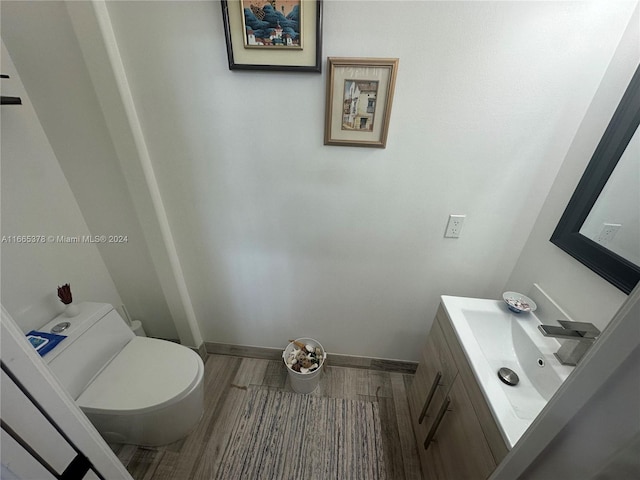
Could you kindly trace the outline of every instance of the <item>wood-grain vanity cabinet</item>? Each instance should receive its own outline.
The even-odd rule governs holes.
[[[421,355],[421,359],[409,391],[409,400],[412,424],[418,446],[423,473],[426,480],[471,480],[487,478],[508,451],[456,336],[445,310],[441,304]]]

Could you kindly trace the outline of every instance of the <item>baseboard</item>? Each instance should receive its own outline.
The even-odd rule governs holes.
[[[260,347],[240,345],[227,344],[211,342],[205,342],[206,351],[210,354],[229,355],[233,356],[253,358],[273,360],[278,360],[282,359],[283,350],[278,348]]]
[[[356,356],[330,353],[327,353],[327,366],[335,366],[368,369],[407,374],[414,374],[418,366],[417,362]],[[226,355],[253,358],[273,360],[281,360],[283,349],[276,348],[226,344],[211,342],[205,342],[206,352],[210,354]]]
[[[194,347],[188,346],[187,348],[191,349],[193,351],[200,356],[204,363],[206,361],[207,355],[208,354],[206,348],[205,344],[203,341],[198,347]],[[180,344],[182,343],[178,340],[167,340],[176,343]]]
[[[363,368],[398,373],[411,374],[415,374],[416,370],[418,366],[418,362],[405,361],[401,360],[376,358],[374,357],[366,357],[338,354],[328,354],[328,361],[330,365],[357,368]]]
[[[206,361],[207,353],[206,346],[204,342],[202,342],[198,347],[196,350],[196,351],[202,359],[204,361]]]

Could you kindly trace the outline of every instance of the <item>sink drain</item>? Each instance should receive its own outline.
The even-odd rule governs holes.
[[[518,375],[512,370],[505,367],[503,367],[498,370],[498,376],[502,382],[508,385],[513,386],[517,385],[519,381]]]

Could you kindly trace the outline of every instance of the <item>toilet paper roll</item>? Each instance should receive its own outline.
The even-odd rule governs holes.
[[[131,323],[131,328],[133,332],[134,332],[136,336],[145,337],[147,336],[145,331],[140,320],[133,320]]]

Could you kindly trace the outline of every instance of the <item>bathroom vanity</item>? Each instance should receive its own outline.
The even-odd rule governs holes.
[[[421,359],[408,395],[412,422],[425,479],[486,479],[506,455],[570,372],[570,368],[562,366],[552,354],[560,346],[557,341],[543,337],[536,329],[540,322],[534,314],[520,316],[509,312],[500,301],[443,296],[435,319],[421,354]],[[515,387],[503,384],[496,374],[501,365],[516,370],[521,382]]]
[[[428,479],[487,478],[508,451],[486,402],[481,393],[458,341],[444,307],[441,304],[421,355],[421,360],[409,392],[409,399],[412,424],[418,445],[424,477]]]

